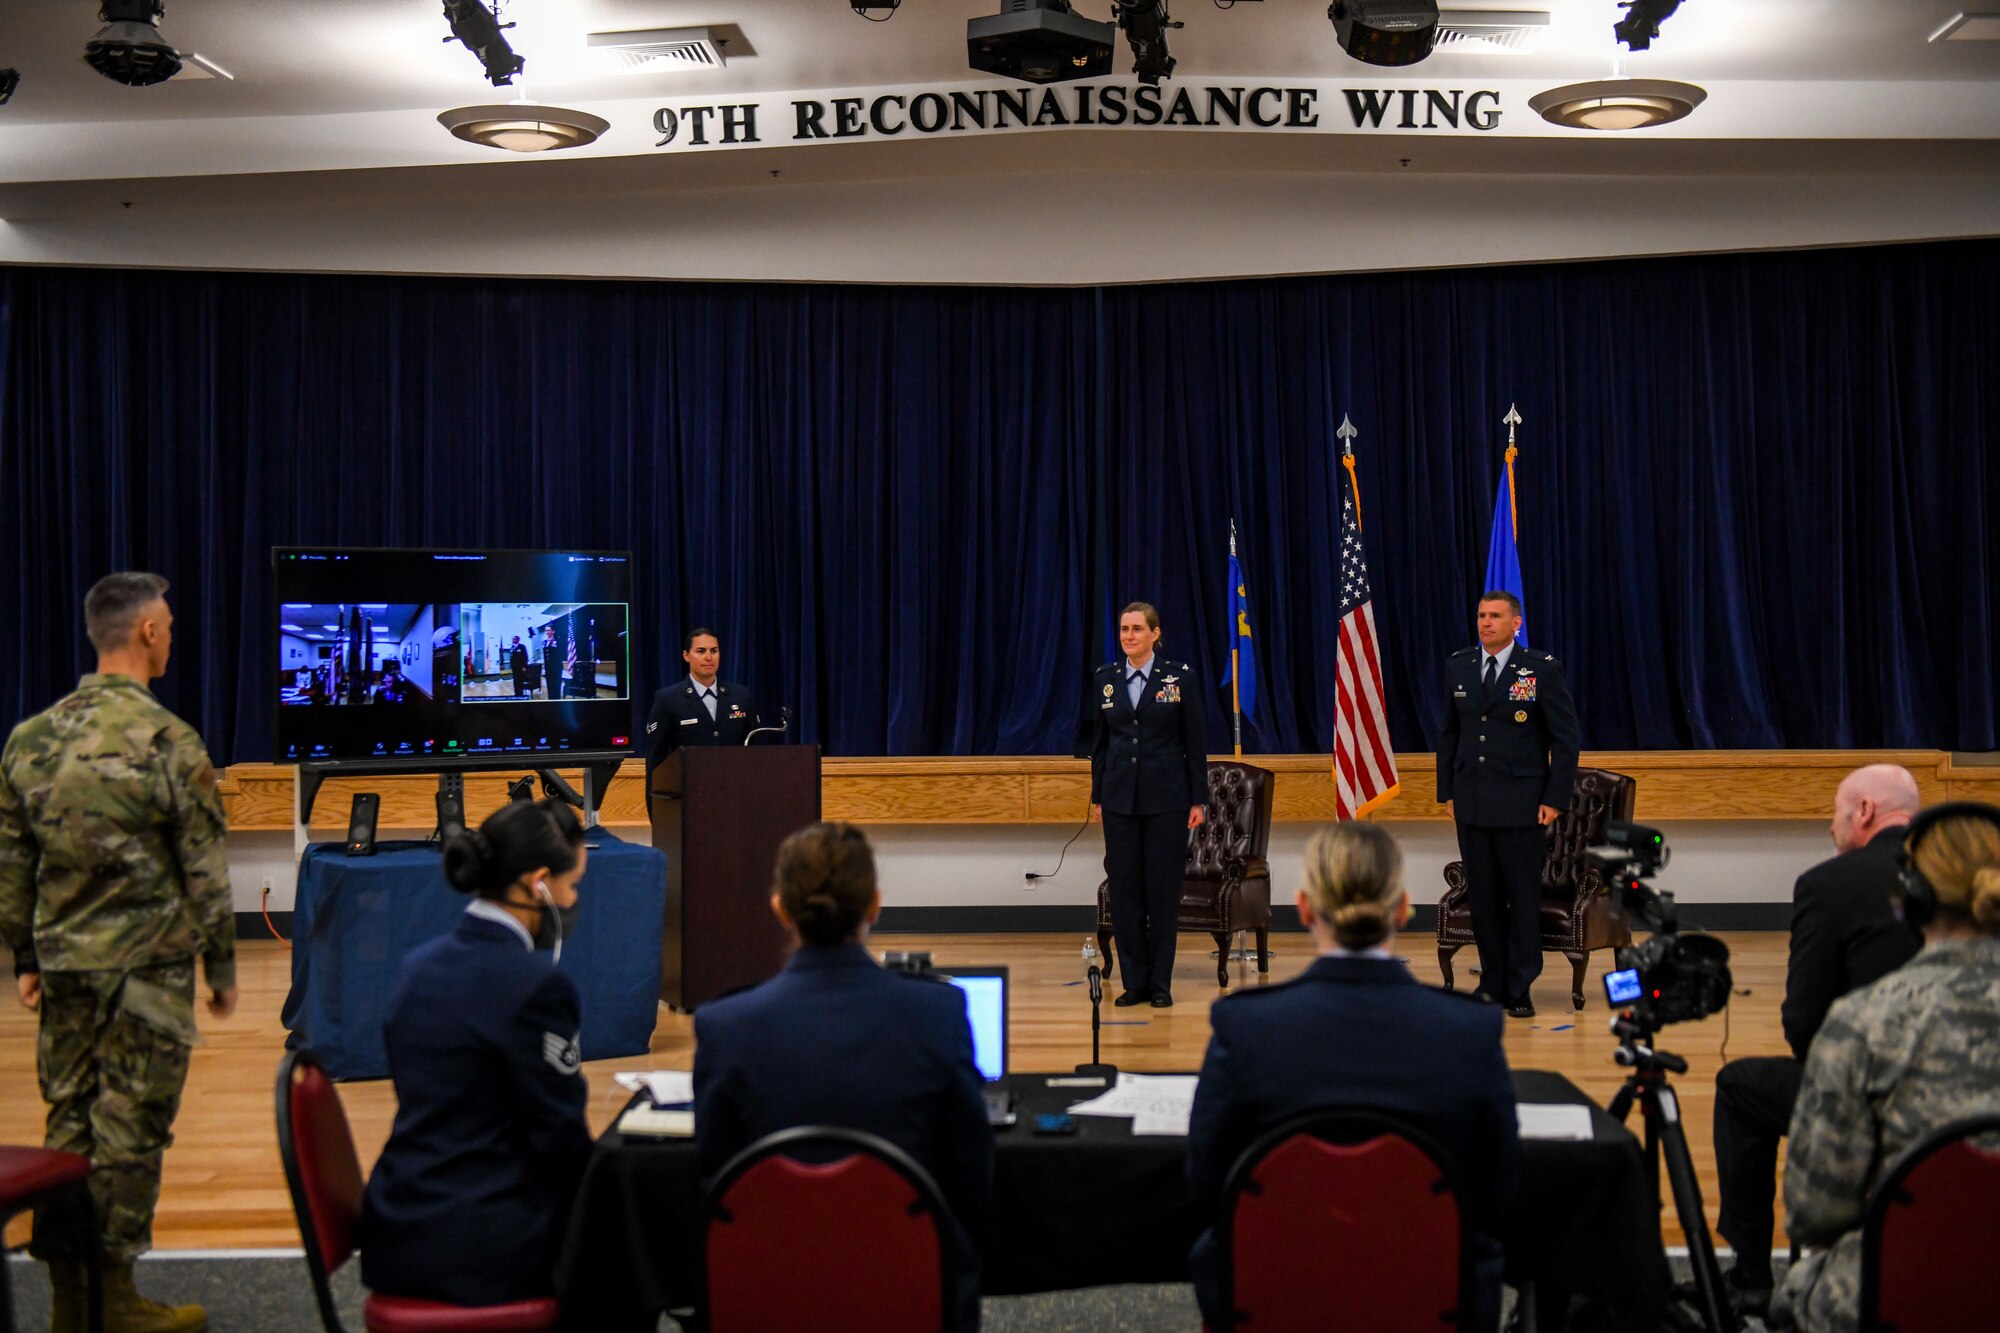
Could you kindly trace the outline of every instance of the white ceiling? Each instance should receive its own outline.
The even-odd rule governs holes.
[[[1340,84],[1501,87],[1512,109],[1497,133],[1483,136],[1064,130],[986,139],[952,136],[797,146],[781,131],[753,150],[658,153],[649,121],[660,105],[979,80],[965,65],[964,24],[1001,0],[908,0],[889,23],[864,22],[841,0],[505,0],[527,77],[498,91],[449,33],[438,0],[166,0],[163,37],[236,75],[130,90],[96,75],[80,56],[99,24],[96,0],[9,0],[0,6],[0,63],[21,70],[21,88],[0,113],[0,262],[810,278],[1089,281],[1328,269],[1362,263],[1352,243],[1328,259],[1309,210],[1366,196],[1375,205],[1376,267],[1434,264],[1484,254],[1484,231],[1510,232],[1513,259],[2000,233],[2000,42],[1928,43],[1957,0],[1683,0],[1649,53],[1625,54],[1611,37],[1615,0],[1444,0],[1444,9],[1549,9],[1550,33],[1533,56],[1441,52],[1409,70],[1376,70],[1340,52],[1322,0],[1174,0],[1176,82],[1314,82],[1337,121]],[[1608,74],[1620,55],[1627,74],[1698,82],[1711,96],[1687,121],[1638,134],[1599,135],[1544,126],[1524,106],[1528,92]],[[526,159],[453,141],[433,118],[449,106],[508,101],[520,93],[600,113],[614,128],[592,148]],[[1054,277],[1032,251],[947,243],[946,217],[1016,218],[1024,237],[1080,228],[1140,197],[1177,237],[1167,257],[1099,246]],[[731,38],[727,68],[630,76],[594,72],[582,44],[586,32],[705,26]],[[1441,240],[1410,225],[1411,209],[1464,215],[1463,231]],[[453,207],[483,205],[482,247],[459,242]],[[850,236],[813,223],[850,213],[870,221]],[[1287,229],[1293,249],[1236,242]],[[1109,0],[1076,0],[1085,16],[1108,18]],[[893,233],[881,230],[883,200],[897,203]],[[1561,197],[1569,210],[1552,225],[1542,210]],[[1121,39],[1113,74],[1126,76],[1131,59]],[[966,254],[998,255],[975,274]]]
[[[126,89],[99,76],[81,61],[83,46],[98,27],[97,0],[14,0],[0,9],[0,60],[22,70],[21,90],[0,113],[0,138],[6,125],[311,115],[450,106],[513,96],[493,91],[470,52],[441,40],[448,31],[437,0],[169,0],[161,31],[179,50],[198,52],[235,74],[235,80],[175,79],[152,88]],[[503,15],[520,23],[510,37],[528,58],[525,88],[540,100],[569,102],[965,80],[964,22],[999,8],[997,0],[908,0],[889,23],[865,22],[841,0],[505,0]],[[1628,74],[1706,81],[1743,80],[1949,82],[2000,78],[2000,43],[1927,43],[1927,36],[1959,9],[1954,0],[1686,0],[1649,52],[1628,56]],[[1348,78],[1369,72],[1339,51],[1323,0],[1242,0],[1225,10],[1209,0],[1177,0],[1172,13],[1187,26],[1170,37],[1180,77]],[[1612,0],[1446,0],[1445,8],[1544,8],[1553,14],[1548,36],[1537,54],[1497,56],[1441,52],[1406,73],[1431,81],[1506,78],[1560,82],[1600,76],[1619,50],[1609,31],[1619,11]],[[589,31],[706,26],[734,35],[727,69],[632,76],[592,74],[581,43]],[[1078,0],[1079,13],[1108,17],[1104,0]],[[1130,66],[1121,42],[1116,72]]]

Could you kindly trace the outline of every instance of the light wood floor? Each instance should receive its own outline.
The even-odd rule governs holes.
[[[196,1050],[174,1145],[168,1152],[154,1238],[159,1248],[289,1247],[299,1244],[275,1143],[272,1083],[285,1035],[278,1019],[290,978],[286,947],[266,940],[241,946],[239,1010],[226,1024],[201,1016],[205,1042]],[[884,934],[872,941],[877,948],[929,949],[939,965],[1004,964],[1012,969],[1011,1067],[1028,1071],[1066,1069],[1089,1055],[1089,1007],[1078,979],[1081,935],[1021,934],[920,936]],[[1788,944],[1784,932],[1727,934],[1737,991],[1726,1016],[1672,1027],[1661,1041],[1689,1061],[1689,1075],[1675,1079],[1712,1227],[1716,1200],[1711,1128],[1714,1074],[1726,1056],[1785,1054],[1779,1019]],[[1608,954],[1594,955],[1583,1013],[1573,1014],[1566,992],[1569,965],[1554,954],[1535,991],[1536,1020],[1508,1020],[1506,1046],[1512,1066],[1560,1071],[1602,1104],[1616,1092],[1625,1072],[1614,1065],[1600,980]],[[1133,1072],[1191,1071],[1198,1066],[1209,1034],[1207,1007],[1217,995],[1206,937],[1184,935],[1176,975],[1176,1006],[1166,1011],[1106,1009],[1105,1058]],[[35,1018],[12,999],[12,983],[0,1005],[0,1143],[39,1144],[44,1114],[34,1071]],[[692,1067],[692,1019],[662,1011],[649,1057],[589,1063],[591,1125],[601,1131],[627,1097],[610,1078],[618,1069]],[[393,1115],[393,1091],[387,1080],[341,1086],[364,1168],[379,1154]],[[1296,975],[1312,958],[1305,935],[1275,935],[1270,982]],[[1428,936],[1397,941],[1420,979],[1438,980],[1434,946]],[[1664,1230],[1668,1245],[1683,1243],[1669,1211]],[[1461,987],[1474,957],[1468,949],[1458,956]],[[10,1242],[25,1239],[24,1219],[8,1232]],[[1254,970],[1231,984],[1259,984]]]

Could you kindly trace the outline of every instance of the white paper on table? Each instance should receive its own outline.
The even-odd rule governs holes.
[[[664,1070],[643,1072],[622,1072],[614,1075],[614,1083],[633,1092],[647,1092],[656,1107],[680,1106],[692,1103],[694,1097],[691,1071]]]
[[[1594,1136],[1589,1107],[1570,1103],[1560,1104],[1517,1103],[1517,1120],[1520,1137],[1524,1139],[1562,1141],[1590,1141]]]
[[[1184,1113],[1177,1116],[1170,1115],[1142,1114],[1134,1115],[1132,1132],[1135,1137],[1148,1136],[1167,1136],[1184,1138],[1188,1136],[1190,1117]]]
[[[1101,1095],[1069,1107],[1070,1114],[1135,1118],[1135,1133],[1169,1134],[1176,1133],[1184,1136],[1191,1111],[1197,1079],[1194,1075],[1173,1075],[1155,1076],[1120,1073],[1116,1085]],[[1141,1132],[1136,1121],[1143,1116],[1150,1127]],[[1160,1127],[1169,1123],[1179,1128]]]

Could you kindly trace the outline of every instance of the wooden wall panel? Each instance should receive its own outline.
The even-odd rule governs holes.
[[[1869,762],[1901,763],[1915,774],[1926,802],[1967,798],[2000,804],[2000,764],[1938,751],[1655,751],[1585,753],[1584,763],[1634,775],[1639,780],[1638,817],[1642,820],[1827,820],[1838,781],[1850,769]],[[1058,756],[978,758],[825,758],[823,807],[827,817],[877,825],[1072,824],[1081,819],[1088,792],[1087,762]],[[328,780],[317,799],[315,830],[341,829],[353,792],[368,790],[382,795],[381,828],[426,831],[434,824],[434,778],[398,775]],[[292,771],[275,765],[243,764],[228,769],[222,787],[233,830],[288,830],[292,827]],[[1334,817],[1335,796],[1328,757],[1320,755],[1249,756],[1279,774],[1274,819],[1283,822],[1326,822]],[[1434,758],[1430,754],[1398,755],[1402,792],[1373,816],[1384,821],[1443,821],[1443,810],[1435,803]],[[602,819],[611,826],[645,826],[642,761],[628,761],[606,795]],[[466,777],[467,817],[475,822],[500,805],[510,773]],[[581,787],[580,772],[562,769],[571,784]]]

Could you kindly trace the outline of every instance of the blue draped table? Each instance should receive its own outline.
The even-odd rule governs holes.
[[[288,1048],[309,1047],[337,1079],[372,1079],[389,1074],[382,1030],[391,993],[403,960],[418,946],[453,929],[469,900],[445,884],[438,846],[421,842],[381,843],[373,856],[347,857],[340,843],[313,843],[301,860],[292,925],[292,985],[282,1013]],[[601,827],[589,831],[590,854],[580,889],[580,912],[574,932],[565,939],[560,967],[575,978],[582,993],[582,1058],[589,1060],[646,1053],[657,1019],[667,858],[659,849],[625,842]]]

